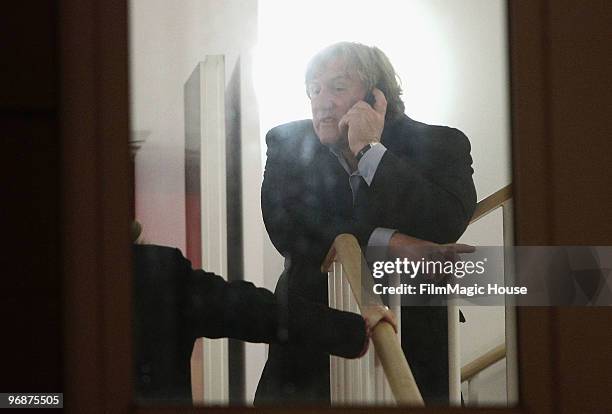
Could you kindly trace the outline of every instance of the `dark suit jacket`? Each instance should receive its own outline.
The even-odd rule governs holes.
[[[253,342],[298,343],[309,348],[322,349],[342,357],[357,357],[362,350],[365,342],[365,328],[363,319],[358,315],[346,312],[341,312],[304,300],[294,308],[300,311],[284,315],[271,291],[255,287],[252,283],[241,281],[227,282],[219,276],[202,270],[194,270],[178,249],[149,245],[133,245],[134,267],[133,304],[134,308],[134,368],[136,396],[140,402],[191,403],[190,358],[195,339],[201,337],[215,338],[228,337]],[[278,325],[280,320],[287,320],[282,329]],[[285,325],[292,328],[285,331]]]
[[[415,237],[440,243],[455,242],[464,231],[475,208],[476,196],[473,182],[469,140],[458,129],[427,125],[403,116],[385,125],[381,141],[387,148],[370,186],[362,182],[354,205],[347,173],[327,147],[321,145],[310,120],[297,121],[274,128],[267,135],[267,160],[262,191],[262,207],[266,228],[275,247],[290,263],[277,288],[277,294],[284,294],[289,305],[298,296],[325,303],[327,299],[326,275],[316,272],[336,236],[342,233],[352,233],[365,247],[373,230],[378,227],[391,228]],[[448,394],[447,321],[445,308],[403,308],[402,313],[402,342],[408,359],[426,402],[446,402]],[[329,372],[327,356],[323,353],[313,355],[310,361],[304,362],[299,349],[276,346],[270,348],[269,357],[257,391],[256,403],[295,401],[329,403]]]

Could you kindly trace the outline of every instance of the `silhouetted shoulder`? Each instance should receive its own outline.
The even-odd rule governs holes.
[[[273,145],[290,145],[295,142],[308,135],[314,134],[312,123],[311,119],[305,119],[291,122],[277,126],[268,131],[266,135],[266,142],[268,146]]]
[[[266,134],[267,155],[274,158],[279,157],[289,162],[297,162],[302,165],[310,163],[314,158],[315,154],[323,148],[323,147],[315,133],[311,119],[306,119],[283,124],[273,128]]]
[[[390,126],[389,131],[385,131],[383,142],[388,147],[392,147],[400,148],[414,155],[429,153],[433,152],[439,155],[443,160],[445,154],[450,157],[463,156],[470,153],[471,147],[469,140],[465,134],[458,129],[449,126],[433,125],[428,124],[414,120],[404,115]]]

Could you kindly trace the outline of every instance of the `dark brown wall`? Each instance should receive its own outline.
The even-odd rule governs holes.
[[[561,245],[583,244],[612,246],[612,7],[608,0],[577,1],[561,0],[550,0],[548,13],[550,21],[547,54],[549,61],[548,82],[550,93],[548,100],[550,129],[552,169],[554,191],[551,200],[554,211],[552,215],[553,243]],[[557,325],[559,339],[557,348],[558,364],[556,371],[560,413],[597,413],[612,410],[612,307],[596,309],[559,309]]]
[[[0,256],[1,291],[0,310],[1,319],[0,392],[57,392],[62,389],[61,300],[59,229],[59,146],[58,113],[57,10],[53,2],[47,1],[4,2],[0,16],[0,38],[3,61],[0,79],[0,112],[2,161],[0,165],[1,217],[1,236],[5,245]]]
[[[612,3],[605,0],[582,1],[574,0],[511,0],[510,7],[512,106],[512,123],[517,241],[522,244],[581,245],[612,245],[612,172],[612,144],[610,132],[612,128],[612,50],[609,46],[612,35]],[[557,308],[521,309],[519,313],[519,353],[522,403],[533,413],[596,413],[609,411],[612,406],[612,352],[612,307],[593,309],[569,309]]]

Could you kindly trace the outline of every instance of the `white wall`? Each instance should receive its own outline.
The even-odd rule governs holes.
[[[249,0],[183,0],[176,2],[161,0],[131,0],[130,5],[130,57],[131,113],[132,130],[146,132],[148,136],[146,142],[137,155],[136,168],[136,216],[143,224],[145,237],[148,241],[178,247],[185,251],[184,160],[184,123],[183,86],[196,64],[208,54],[225,54],[229,80],[238,55],[251,53],[256,41],[257,2]]]
[[[252,78],[252,53],[257,40],[257,1],[253,0],[131,0],[130,5],[130,65],[132,129],[137,137],[147,137],[136,158],[136,216],[143,224],[145,240],[152,243],[178,247],[185,253],[184,121],[183,85],[198,62],[208,54],[226,54],[226,80],[229,81],[240,56],[242,110],[241,114],[243,207],[244,267],[248,279],[260,286],[264,285],[263,248],[266,236],[259,207],[259,187],[261,182],[262,170],[259,136],[259,120]],[[265,359],[265,345],[247,344],[245,348],[247,400],[252,399]],[[275,279],[267,284],[274,287]]]

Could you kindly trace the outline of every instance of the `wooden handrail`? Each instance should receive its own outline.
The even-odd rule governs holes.
[[[500,344],[494,348],[462,367],[461,372],[461,382],[467,381],[485,369],[504,358],[506,355],[506,348],[505,344]]]
[[[380,361],[396,401],[398,405],[424,406],[424,402],[393,327],[389,323],[382,321],[375,326],[372,335],[375,351]],[[347,278],[356,301],[361,311],[364,304],[382,304],[381,300],[372,290],[373,280],[362,254],[358,241],[353,235],[347,234],[338,235],[322,266],[323,272],[327,272],[335,259],[343,266],[343,273]]]
[[[473,223],[491,212],[500,206],[507,201],[512,198],[513,191],[512,190],[512,184],[509,184],[501,189],[482,200],[477,204],[476,208],[471,220],[470,219],[470,224]]]

